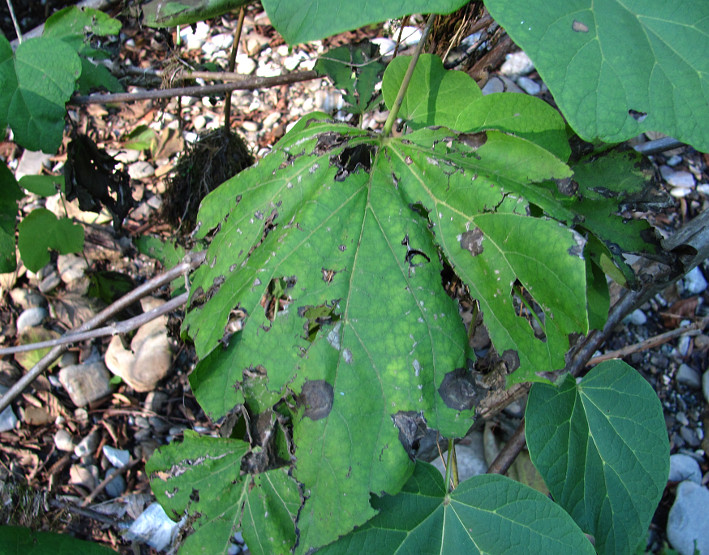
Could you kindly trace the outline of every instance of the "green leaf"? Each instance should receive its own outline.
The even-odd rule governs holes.
[[[399,117],[407,119],[410,127],[414,129],[432,126],[444,126],[458,130],[456,126],[460,113],[473,101],[482,97],[482,92],[473,79],[463,71],[446,71],[440,57],[430,54],[422,54],[418,61],[400,108]],[[411,56],[399,56],[389,64],[384,74],[382,90],[387,107],[391,110],[411,60]]]
[[[19,186],[34,194],[44,197],[53,196],[64,189],[64,176],[42,175],[27,175],[20,178]]]
[[[557,111],[541,99],[524,94],[508,93],[495,93],[477,98],[462,110],[451,127],[457,130],[470,133],[484,130],[495,129],[525,138],[545,148],[564,161],[568,160],[570,153],[565,122]]]
[[[589,141],[622,142],[647,130],[659,131],[691,144],[699,150],[709,152],[709,64],[705,52],[709,51],[709,35],[706,31],[706,23],[709,18],[709,3],[703,0],[687,0],[677,5],[661,0],[628,3],[614,0],[600,4],[587,0],[572,2],[554,0],[536,5],[532,10],[526,0],[486,0],[485,4],[493,17],[502,25],[511,37],[530,57],[568,122],[581,137]]]
[[[186,514],[193,533],[187,537],[180,550],[183,555],[197,553],[226,554],[233,534],[244,524],[243,534],[253,553],[288,553],[296,538],[294,521],[301,502],[300,493],[297,485],[284,469],[277,469],[254,475],[240,475],[242,459],[249,449],[248,444],[238,440],[203,437],[187,429],[182,444],[172,444],[160,449],[151,457],[146,466],[153,491],[166,512],[176,520]]]
[[[200,362],[190,380],[199,402],[213,419],[220,418],[242,403],[245,372],[266,374],[270,390],[284,396],[287,389],[297,397],[294,420],[295,476],[303,485],[306,500],[298,521],[301,546],[317,548],[374,516],[368,504],[370,492],[396,492],[410,475],[411,463],[397,426],[404,426],[418,414],[447,437],[464,435],[471,424],[478,393],[468,367],[467,337],[454,301],[442,291],[442,256],[453,265],[480,304],[493,343],[507,364],[510,382],[542,379],[535,372],[563,367],[569,332],[587,330],[584,243],[580,235],[552,220],[532,216],[525,196],[548,211],[570,216],[538,182],[570,175],[569,168],[551,153],[524,139],[496,131],[459,137],[447,129],[424,130],[399,138],[384,138],[316,116],[302,119],[259,164],[222,185],[201,203],[198,238],[210,238],[206,261],[192,276],[190,306],[182,331],[193,338]],[[543,323],[545,338],[540,340],[513,297],[522,286]]]
[[[134,150],[147,150],[154,151],[157,145],[158,138],[156,132],[151,128],[146,125],[140,125],[124,136],[125,143],[123,145],[124,148]]]
[[[630,553],[643,538],[665,487],[669,470],[669,447],[661,404],[651,386],[633,369],[621,361],[615,359],[596,366],[578,385],[573,377],[567,376],[559,386],[536,384],[531,389],[526,410],[527,442],[533,462],[543,476],[555,500],[564,507],[584,531],[595,537],[595,544],[599,553]]]
[[[73,555],[77,553],[88,555],[108,555],[117,553],[107,547],[94,543],[83,541],[68,535],[55,533],[34,531],[24,527],[8,526],[0,526],[0,552],[6,555],[43,555],[50,553],[57,555]]]
[[[10,103],[16,87],[16,79],[14,75],[14,56],[12,46],[2,33],[0,33],[0,132],[4,138],[6,128],[9,120],[9,114],[8,114]]]
[[[343,2],[339,0],[264,0],[263,5],[273,25],[289,44],[294,44],[317,40],[366,25],[417,13],[450,13],[466,4],[466,0],[390,0],[386,2]]]
[[[364,525],[338,541],[318,551],[323,554],[356,553],[387,554],[391,553],[420,555],[448,553],[517,553],[521,552],[559,554],[594,554],[592,545],[569,516],[543,494],[503,476],[495,475],[474,476],[462,483],[450,494],[446,494],[444,482],[439,471],[431,465],[418,460],[414,473],[398,496],[377,498],[373,504],[381,512]]]
[[[335,86],[345,91],[343,98],[349,105],[346,109],[352,113],[361,114],[376,106],[379,94],[375,94],[375,84],[380,81],[385,67],[378,59],[378,47],[367,40],[356,44],[350,44],[333,49],[319,57],[314,69],[320,73],[331,78]]]
[[[50,261],[49,249],[57,250],[61,254],[77,253],[83,249],[84,239],[84,232],[82,226],[74,224],[67,218],[58,219],[53,213],[45,209],[35,209],[22,220],[18,227],[19,229],[18,246],[23,262],[28,269],[36,272]]]
[[[77,84],[77,89],[80,94],[87,94],[93,90],[104,89],[110,92],[121,92],[124,90],[119,80],[114,76],[110,72],[105,66],[94,63],[84,58],[81,58],[82,68],[82,72]]]
[[[15,234],[18,211],[18,201],[23,197],[23,193],[19,188],[12,173],[4,163],[0,163],[0,273],[6,273],[14,271],[16,267],[15,242]]]
[[[44,26],[43,37],[60,39],[75,46],[75,50],[80,53],[83,46],[87,41],[90,35],[107,36],[118,34],[122,26],[121,22],[96,9],[71,6],[63,9],[55,13],[48,18]]]
[[[153,0],[141,6],[144,18],[143,23],[149,27],[174,27],[180,25],[186,25],[213,18],[226,14],[248,4],[250,0],[181,0],[177,1],[167,0]]]
[[[41,150],[48,153],[55,153],[61,144],[64,127],[65,105],[75,89],[75,84],[81,73],[81,61],[73,48],[62,41],[54,38],[39,37],[27,40],[20,44],[15,53],[14,63],[7,59],[0,66],[0,81],[3,87],[3,96],[8,95],[10,99],[7,109],[7,119],[13,131],[17,142],[29,150]]]

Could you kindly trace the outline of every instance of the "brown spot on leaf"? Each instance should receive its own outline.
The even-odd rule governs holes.
[[[572,30],[575,32],[581,32],[586,33],[589,31],[589,27],[585,24],[577,20],[574,20],[572,24]]]
[[[410,458],[413,461],[420,442],[426,435],[427,429],[427,421],[421,413],[413,411],[399,411],[391,416],[395,426],[399,429],[399,439]]]
[[[483,242],[484,236],[482,231],[477,227],[472,230],[466,232],[461,235],[460,242],[461,248],[469,251],[473,257],[483,253]]]
[[[473,375],[464,368],[458,368],[446,374],[438,390],[440,396],[448,407],[457,410],[468,410],[473,408],[477,401],[476,387]]]
[[[463,133],[459,135],[459,140],[474,150],[476,150],[482,146],[487,142],[487,133],[484,131],[476,133]]]
[[[304,415],[314,421],[319,420],[328,416],[332,408],[334,394],[332,385],[324,380],[312,380],[305,383],[302,388],[301,393],[298,397],[298,402],[299,406],[303,406],[305,410]]]
[[[563,179],[558,179],[554,180],[557,186],[559,193],[565,196],[571,197],[577,193],[579,187],[578,183],[570,178],[565,178]]]

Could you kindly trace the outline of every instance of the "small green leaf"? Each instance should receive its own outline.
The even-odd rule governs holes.
[[[201,21],[211,19],[231,12],[249,3],[250,0],[153,0],[142,5],[143,23],[149,27],[174,27],[180,25],[187,25]]]
[[[414,473],[398,495],[375,498],[372,504],[381,512],[371,520],[348,535],[318,551],[323,554],[369,553],[374,555],[395,553],[425,555],[456,553],[480,554],[487,553],[501,553],[594,554],[592,545],[569,516],[544,495],[524,485],[500,475],[485,475],[475,476],[463,482],[450,494],[446,494],[444,481],[439,471],[431,465],[418,460]]]
[[[340,0],[264,0],[263,5],[273,25],[289,44],[294,44],[316,40],[361,27],[366,25],[417,13],[450,13],[466,4],[467,0],[389,0],[385,2],[344,2]]]
[[[134,150],[148,150],[153,151],[157,145],[157,136],[156,131],[146,125],[139,125],[122,138],[126,141],[123,145],[124,148]]]
[[[34,531],[24,527],[8,526],[0,526],[0,552],[6,555],[45,555],[49,553],[56,555],[74,555],[78,553],[86,555],[115,555],[116,552],[104,546],[94,543],[80,540],[69,535],[47,532]]]
[[[80,94],[87,94],[92,91],[98,89],[104,89],[110,92],[121,92],[124,90],[119,80],[109,72],[105,66],[94,63],[82,57],[81,59],[82,67],[82,72],[77,84],[77,89]]]
[[[77,52],[81,53],[81,49],[89,35],[108,36],[118,34],[122,26],[121,22],[98,10],[90,8],[81,8],[72,5],[55,13],[48,18],[44,26],[43,36],[59,39],[74,45]]]
[[[449,71],[444,69],[441,59],[437,56],[429,54],[422,54],[418,61],[400,108],[399,117],[406,119],[410,127],[414,129],[433,126],[445,126],[455,130],[460,113],[474,100],[482,97],[482,92],[473,79],[463,71]],[[392,108],[412,56],[399,56],[389,64],[384,74],[382,90],[387,107]]]
[[[5,273],[14,271],[16,267],[15,242],[15,234],[18,211],[18,200],[23,197],[23,193],[19,188],[12,173],[4,163],[0,163],[0,273]]]
[[[22,220],[18,227],[19,231],[18,246],[23,262],[28,269],[36,272],[50,261],[49,249],[57,250],[60,254],[77,253],[83,249],[84,239],[84,232],[81,226],[72,223],[70,219],[65,218],[59,219],[51,212],[45,209],[35,209]]]
[[[26,175],[21,178],[19,182],[19,186],[30,192],[43,197],[47,197],[52,196],[64,189],[64,176],[42,175]]]
[[[52,340],[59,337],[59,333],[39,326],[26,329],[19,337],[19,343],[23,345]],[[47,346],[46,348],[23,352],[15,353],[14,357],[16,362],[28,371],[37,364],[52,348]],[[56,362],[51,365],[56,365]]]
[[[555,500],[566,509],[583,530],[593,536],[598,553],[631,553],[644,536],[665,487],[669,470],[669,446],[661,404],[651,386],[633,369],[622,361],[614,360],[597,365],[578,385],[573,377],[567,375],[559,386],[536,384],[531,388],[526,411],[526,436],[532,460],[544,478]]]
[[[486,0],[485,5],[514,41],[528,54],[570,125],[581,137],[589,141],[622,142],[647,130],[659,131],[691,144],[700,151],[709,152],[709,61],[705,55],[709,48],[709,34],[706,29],[709,18],[709,4],[704,0],[686,0],[678,4],[660,0],[633,2],[609,0],[600,4],[591,0],[552,0],[531,6],[527,0]]]
[[[29,150],[41,150],[48,153],[55,153],[61,144],[64,128],[65,105],[75,89],[75,84],[81,73],[81,61],[75,50],[60,39],[39,37],[24,41],[18,47],[15,53],[14,64],[7,60],[0,65],[0,81],[3,87],[3,96],[10,93],[10,100],[7,110],[9,124],[13,130],[17,142]]]
[[[0,35],[0,133],[4,136],[9,119],[8,110],[17,85],[14,73],[14,56],[12,47],[9,42],[1,32]]]

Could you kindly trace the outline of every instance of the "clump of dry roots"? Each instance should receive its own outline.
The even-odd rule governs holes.
[[[184,236],[190,233],[194,227],[200,203],[206,195],[227,180],[253,164],[254,159],[243,139],[236,133],[222,128],[202,134],[192,147],[178,161],[164,197],[163,210],[163,218],[178,230],[179,234]]]

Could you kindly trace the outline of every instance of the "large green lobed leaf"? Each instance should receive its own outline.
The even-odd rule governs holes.
[[[565,508],[583,530],[593,536],[598,553],[631,553],[644,537],[651,519],[663,493],[669,471],[669,447],[661,404],[651,386],[633,369],[620,360],[604,362],[593,369],[578,385],[572,376],[567,376],[558,387],[544,384],[535,384],[530,391],[526,412],[526,436],[532,460],[544,478],[554,499]]]
[[[583,139],[621,142],[647,130],[660,131],[690,144],[703,151],[709,151],[709,58],[705,55],[709,48],[709,4],[704,0],[683,0],[676,2],[661,0],[608,0],[600,3],[589,0],[554,0],[536,3],[532,9],[526,0],[486,0],[485,4],[494,18],[501,24],[516,43],[527,52],[570,125]]]
[[[503,476],[495,475],[474,476],[462,483],[451,493],[447,494],[442,476],[434,466],[419,461],[412,476],[397,496],[377,498],[373,504],[381,511],[375,518],[342,539],[317,552],[325,554],[367,553],[372,555],[397,554],[427,555],[455,553],[481,554],[496,553],[594,554],[591,544],[567,513],[541,493]]]
[[[84,231],[81,225],[75,224],[68,218],[58,218],[48,210],[40,208],[34,210],[21,221],[18,227],[18,246],[24,265],[30,270],[36,272],[49,262],[50,258],[49,249],[55,250],[61,254],[75,253],[83,250],[84,240]]]
[[[81,540],[65,534],[30,530],[29,528],[3,525],[0,529],[0,552],[4,555],[45,555],[49,553],[56,555],[72,555],[79,553],[86,555],[115,555],[116,552],[109,548],[92,542]]]
[[[15,243],[15,234],[18,211],[18,200],[22,198],[23,194],[19,187],[12,173],[4,163],[0,163],[0,273],[7,273],[15,270],[16,266]]]

